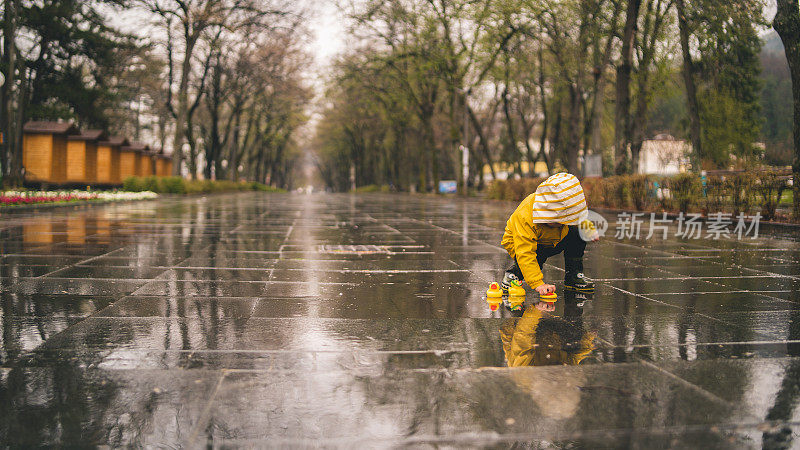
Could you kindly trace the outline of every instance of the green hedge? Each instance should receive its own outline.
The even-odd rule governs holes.
[[[785,193],[790,190],[789,179],[785,171],[766,169],[729,174],[722,176],[712,175],[702,179],[699,175],[688,173],[667,177],[659,177],[648,175],[631,175],[583,179],[582,183],[589,207],[602,207],[624,209],[634,209],[640,211],[695,212],[709,213],[722,212],[734,214],[760,212],[765,219],[770,220],[777,216],[777,210]],[[533,192],[544,179],[496,180],[489,185],[487,195],[492,199],[520,201]]]
[[[284,190],[267,186],[261,183],[255,182],[236,182],[224,180],[213,181],[211,180],[188,180],[178,176],[162,177],[151,176],[149,177],[128,177],[123,182],[123,190],[133,192],[150,191],[158,193],[181,194],[192,194],[221,192],[242,191],[285,192]]]

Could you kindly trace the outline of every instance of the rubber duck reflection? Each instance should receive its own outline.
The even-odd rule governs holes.
[[[559,365],[577,365],[594,350],[595,333],[586,331],[583,327],[582,315],[583,311],[583,301],[572,294],[564,301],[564,316],[560,317],[548,314],[556,309],[554,304],[541,302],[526,308],[521,317],[506,320],[499,331],[508,367]]]

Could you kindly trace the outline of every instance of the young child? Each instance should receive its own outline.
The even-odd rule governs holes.
[[[600,237],[587,220],[588,210],[583,190],[578,179],[573,175],[566,173],[559,173],[550,177],[537,187],[536,192],[525,198],[508,220],[501,244],[514,260],[513,266],[506,271],[501,286],[506,292],[513,282],[521,285],[524,281],[540,294],[547,294],[555,292],[555,285],[547,284],[543,279],[542,268],[547,258],[563,252],[565,261],[565,291],[572,291],[590,293],[594,291],[594,283],[583,275],[583,259],[586,242],[580,235],[578,225],[591,229],[589,238],[595,242]]]

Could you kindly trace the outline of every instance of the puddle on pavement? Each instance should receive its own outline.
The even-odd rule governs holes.
[[[587,249],[586,274],[599,280],[592,299],[575,303],[562,296],[551,312],[536,306],[530,291],[524,312],[490,311],[484,297],[489,282],[501,276],[510,259],[497,245],[512,204],[484,200],[382,195],[291,195],[249,194],[175,198],[133,204],[4,213],[0,236],[0,431],[9,444],[185,445],[223,442],[296,444],[304,439],[331,439],[333,443],[369,441],[459,443],[457,436],[489,436],[488,442],[515,436],[548,436],[564,446],[604,442],[646,446],[669,438],[673,444],[706,442],[709,446],[776,440],[783,431],[757,425],[765,419],[796,423],[800,318],[796,262],[800,261],[800,242],[772,238],[758,246],[726,241],[619,242],[611,238]],[[553,257],[543,272],[563,293],[561,258]]]

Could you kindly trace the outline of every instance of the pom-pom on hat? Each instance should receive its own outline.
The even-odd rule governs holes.
[[[537,187],[534,198],[532,219],[532,223],[558,223],[566,225],[577,225],[587,219],[588,209],[583,190],[578,179],[574,175],[567,173],[559,173],[549,177]]]

